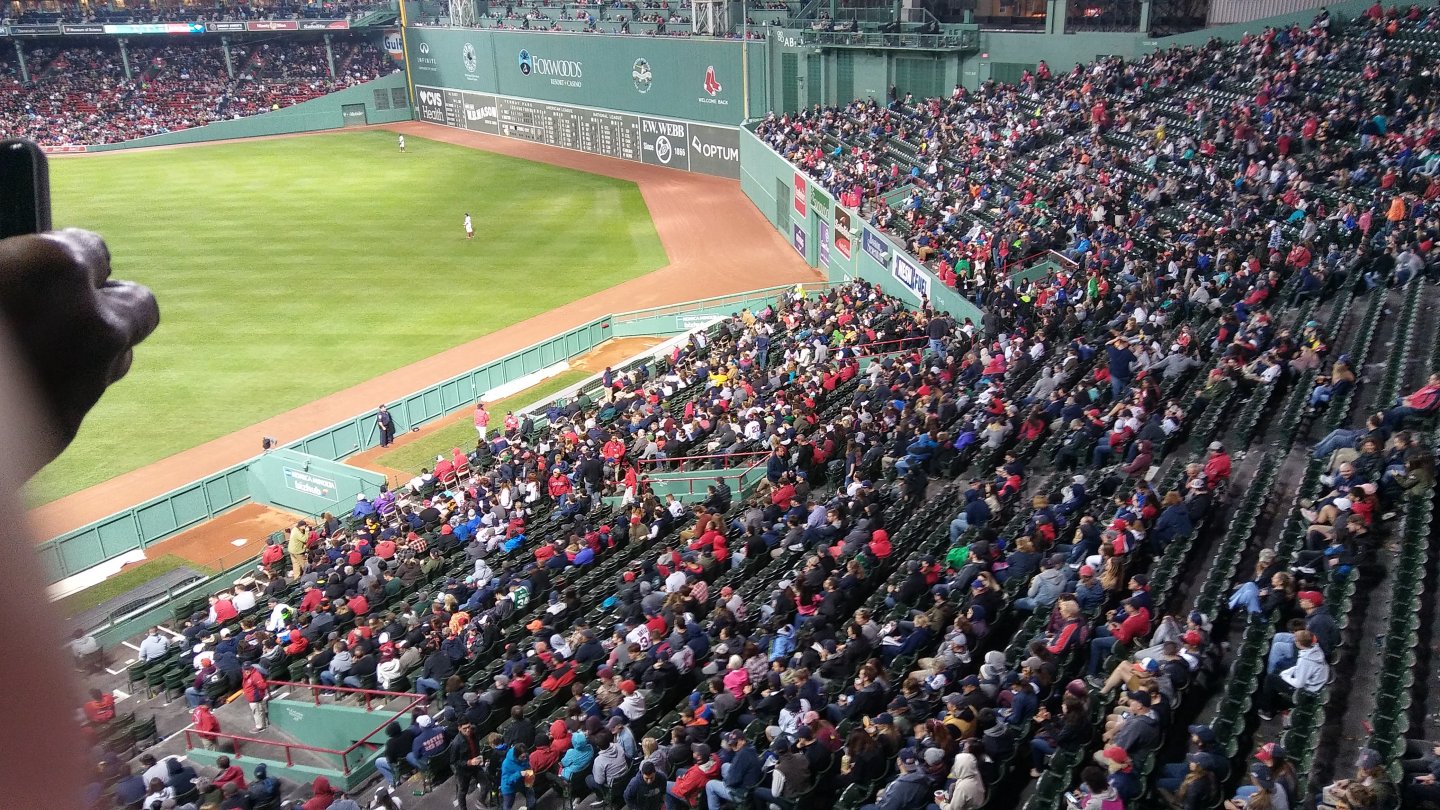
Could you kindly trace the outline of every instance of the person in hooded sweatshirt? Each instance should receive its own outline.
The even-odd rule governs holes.
[[[523,743],[516,743],[505,750],[501,767],[500,790],[502,802],[502,810],[513,810],[517,796],[523,796],[527,809],[535,805],[535,792],[532,784],[527,784],[526,774],[529,769],[529,761],[528,750]]]
[[[192,797],[198,793],[195,783],[197,776],[196,771],[182,760],[178,758],[166,759],[167,779],[167,785],[178,799]]]
[[[950,774],[953,784],[943,810],[977,810],[986,803],[986,792],[979,770],[978,761],[973,753],[963,752],[956,756]]]
[[[721,777],[721,762],[718,757],[712,754],[707,744],[700,743],[691,747],[696,764],[689,768],[677,780],[670,783],[667,804],[672,807],[695,807],[709,780]]]
[[[1069,583],[1069,579],[1065,569],[1065,557],[1061,554],[1055,554],[1046,560],[1040,573],[1032,579],[1026,596],[1018,599],[1014,603],[1015,609],[1029,613],[1039,609],[1048,611],[1066,590]]]
[[[586,773],[589,769],[594,758],[594,751],[586,734],[577,730],[570,735],[571,747],[562,755],[560,763],[560,776],[568,782],[573,780],[580,774]]]
[[[612,737],[607,745],[595,755],[591,768],[591,773],[586,777],[585,782],[590,791],[598,794],[622,778],[628,769],[628,764],[623,747],[617,737]]]
[[[323,776],[317,776],[312,785],[312,797],[304,802],[301,806],[301,810],[328,810],[339,796],[330,784],[327,778]]]
[[[386,740],[382,755],[375,760],[376,769],[380,772],[385,781],[386,785],[393,787],[399,782],[396,769],[399,763],[404,761],[409,752],[414,738],[406,736],[398,722],[392,721],[386,727]]]

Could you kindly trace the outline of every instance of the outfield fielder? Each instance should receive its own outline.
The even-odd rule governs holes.
[[[406,151],[405,139],[403,133],[398,136],[398,143],[399,151],[403,153]]]
[[[463,225],[466,235],[467,240],[473,239],[474,233],[472,220],[470,214],[467,212],[464,217]]]

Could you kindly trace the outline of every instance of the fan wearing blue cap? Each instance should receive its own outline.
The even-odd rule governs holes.
[[[1229,777],[1230,763],[1223,746],[1219,744],[1214,730],[1209,725],[1197,724],[1188,727],[1190,746],[1190,751],[1186,761],[1166,764],[1161,767],[1156,783],[1157,789],[1175,794],[1192,771],[1189,762],[1190,757],[1198,756],[1202,758],[1201,765],[1221,783]]]

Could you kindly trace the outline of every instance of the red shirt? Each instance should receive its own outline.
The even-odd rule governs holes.
[[[213,607],[216,623],[224,623],[237,617],[238,611],[231,600],[227,599],[218,599]]]
[[[1222,480],[1228,480],[1231,473],[1231,459],[1227,454],[1221,453],[1212,457],[1206,462],[1204,470],[1208,484],[1212,489]]]
[[[84,708],[88,721],[92,724],[100,724],[108,722],[115,717],[115,702],[112,694],[103,694],[98,700],[92,700],[85,703]]]

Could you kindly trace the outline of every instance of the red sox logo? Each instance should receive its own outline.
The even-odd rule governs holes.
[[[715,68],[712,66],[707,66],[704,81],[703,87],[706,93],[712,97],[718,94],[723,88],[716,77]]]

